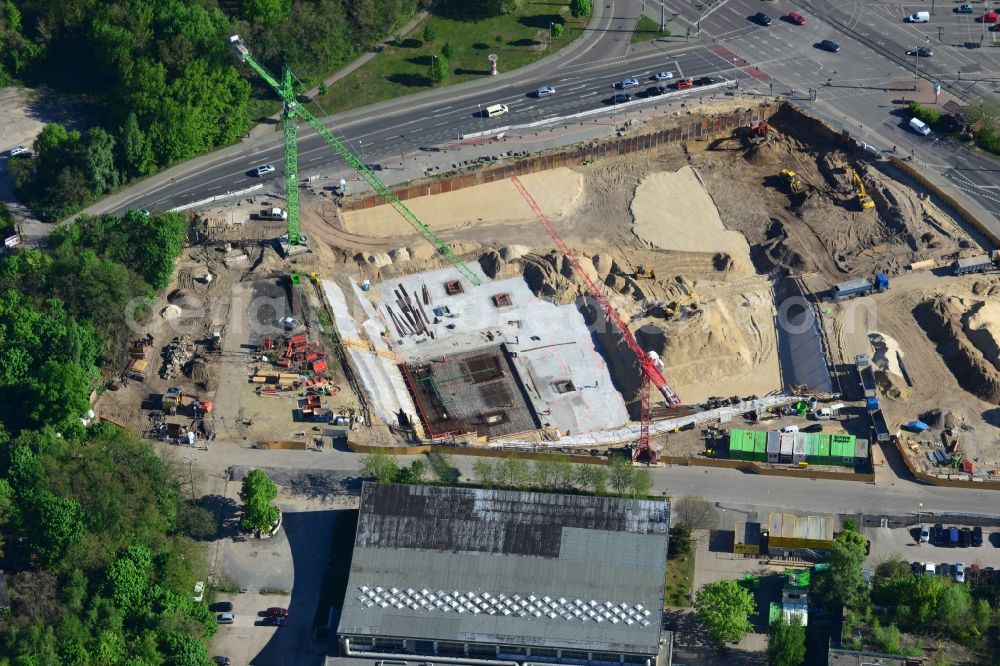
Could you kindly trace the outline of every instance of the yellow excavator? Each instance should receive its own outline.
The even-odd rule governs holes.
[[[804,191],[805,185],[799,176],[793,171],[789,169],[782,169],[780,173],[781,176],[786,185],[793,194],[798,194]]]
[[[863,181],[855,170],[852,170],[852,179],[856,192],[856,198],[862,210],[866,210],[874,208],[874,203],[872,199],[867,193]]]

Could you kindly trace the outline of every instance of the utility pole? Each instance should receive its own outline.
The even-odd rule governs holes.
[[[193,459],[188,459],[189,472],[189,476],[191,488],[191,496],[192,502],[195,502],[195,491],[193,475]]]
[[[665,30],[665,7],[664,2],[661,1],[660,24],[660,29],[661,35]]]
[[[549,29],[549,33],[547,45],[547,53],[551,52],[551,44],[553,36],[553,32],[554,22],[550,20]]]
[[[931,0],[931,12],[930,10],[931,15],[934,15],[935,13],[935,0]],[[939,30],[940,32],[940,27]]]
[[[919,45],[914,48],[914,79],[913,90],[917,92],[918,78],[918,73],[919,51]]]
[[[484,122],[483,113],[481,108],[481,104],[477,104],[479,111],[478,116],[479,114],[480,120],[481,129],[480,136],[480,144],[484,136]]]

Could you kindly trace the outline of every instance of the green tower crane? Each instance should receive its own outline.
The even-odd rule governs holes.
[[[291,71],[285,66],[280,84],[253,57],[239,35],[230,36],[230,42],[240,55],[241,59],[263,78],[278,94],[284,103],[285,171],[288,217],[288,227],[289,245],[296,245],[299,240],[299,215],[297,169],[296,118],[302,118],[333,147],[349,166],[353,169],[405,219],[473,284],[479,286],[481,282],[477,275],[459,258],[443,240],[436,236],[374,173],[366,164],[359,159],[318,120],[297,101],[293,88]]]

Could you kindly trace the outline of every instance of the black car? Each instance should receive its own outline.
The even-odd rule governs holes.
[[[973,547],[978,547],[982,546],[983,542],[983,532],[982,527],[978,526],[973,528],[971,540]]]
[[[959,535],[959,543],[960,547],[965,548],[970,547],[972,540],[972,532],[971,528],[966,527],[961,529]]]
[[[631,101],[631,95],[627,94],[618,93],[607,99],[605,103],[612,104],[618,104],[627,102]]]
[[[644,93],[646,97],[660,96],[666,92],[666,88],[659,86],[653,86],[646,89]]]
[[[287,620],[285,617],[275,616],[268,616],[263,619],[262,624],[265,626],[274,626],[281,627],[287,625]]]
[[[931,542],[936,546],[945,546],[947,541],[947,535],[942,523],[936,523],[931,530]]]
[[[818,48],[829,52],[836,53],[840,52],[840,46],[834,42],[830,40],[823,40],[818,44]]]
[[[907,56],[929,57],[933,57],[933,49],[929,46],[924,46],[918,48],[907,51]]]
[[[719,80],[718,78],[710,76],[706,76],[696,80],[696,85],[702,86],[706,85],[710,85],[718,82]]]
[[[230,658],[226,656],[213,656],[213,661],[216,665],[221,666],[230,666]]]
[[[913,561],[911,564],[911,569],[914,575],[917,576],[921,576],[924,570],[924,566],[922,562]]]
[[[758,12],[753,16],[753,21],[763,26],[767,26],[771,25],[773,21],[771,17],[766,14],[762,12]]]
[[[233,612],[233,606],[232,602],[223,601],[214,603],[209,606],[209,610],[214,613]]]
[[[802,432],[807,433],[817,433],[823,431],[823,423],[815,423],[807,426],[801,429]]]

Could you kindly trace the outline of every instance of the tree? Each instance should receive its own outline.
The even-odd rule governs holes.
[[[454,57],[455,51],[454,47],[447,41],[442,47],[441,51],[441,55],[450,60]]]
[[[609,471],[608,475],[609,479],[609,483],[613,491],[620,495],[628,493],[632,488],[635,469],[630,460],[621,455],[613,455],[610,459]]]
[[[56,496],[48,491],[43,491],[37,502],[37,521],[32,530],[32,550],[45,564],[51,566],[57,563],[82,537],[84,533],[83,511],[78,503],[70,499]]]
[[[423,41],[426,43],[431,43],[436,39],[437,35],[435,28],[429,23],[424,26],[423,33]]]
[[[448,59],[443,55],[439,55],[432,58],[431,69],[431,78],[433,82],[439,84],[444,82],[450,77],[450,71],[448,67]]]
[[[277,497],[277,487],[263,470],[255,469],[245,477],[239,495],[244,504],[243,528],[249,530],[266,530],[276,523],[279,517],[279,510],[270,503]]]
[[[215,535],[217,529],[215,517],[211,511],[192,502],[184,502],[178,507],[176,521],[177,530],[193,539],[207,539]]]
[[[495,476],[497,485],[501,487],[514,488],[525,488],[529,486],[531,481],[531,468],[525,460],[517,458],[514,454],[500,461],[496,468]]]
[[[495,484],[495,471],[494,466],[489,460],[482,458],[478,458],[473,462],[472,471],[476,484],[486,488],[492,488]]]
[[[291,13],[292,0],[241,0],[241,11],[243,16],[248,22],[266,27],[274,26]]]
[[[551,37],[554,39],[559,39],[563,34],[564,30],[564,26],[561,22],[557,22],[552,24],[551,31]]]
[[[109,566],[106,573],[107,587],[108,594],[117,608],[123,611],[127,616],[132,614],[146,604],[146,597],[149,591],[152,566],[152,553],[148,547],[138,544],[134,544],[126,549],[123,556]]]
[[[685,524],[679,524],[669,530],[668,558],[674,558],[681,557],[690,553],[692,542],[691,528]]]
[[[120,149],[120,160],[121,170],[129,177],[150,175],[155,171],[156,165],[151,145],[146,133],[140,128],[136,114],[132,112],[128,115],[125,125],[118,131],[121,136]]]
[[[397,457],[380,450],[374,450],[361,460],[360,471],[366,476],[373,477],[380,483],[392,483],[396,482],[400,474],[399,462]]]
[[[406,484],[418,484],[423,482],[425,471],[425,463],[421,460],[416,460],[411,463],[409,467],[402,468],[399,472],[397,476],[396,482]]]
[[[648,497],[653,485],[653,479],[650,470],[644,467],[642,468],[634,468],[630,485],[630,495],[635,499]]]
[[[979,130],[1000,130],[1000,98],[987,95],[972,103],[967,107],[964,114],[967,121],[974,126],[979,126]]]
[[[889,654],[897,654],[901,651],[900,632],[895,623],[884,627],[875,619],[872,624],[872,636],[880,651]]]
[[[752,594],[735,580],[725,580],[703,586],[696,595],[694,606],[700,619],[714,639],[719,642],[740,642],[753,628],[748,618],[757,611]]]
[[[432,452],[428,456],[431,469],[436,481],[439,483],[451,485],[457,485],[460,478],[460,473],[450,455],[436,452]]]
[[[574,18],[578,18],[591,15],[592,11],[592,5],[590,0],[571,0],[570,7],[571,14]]]
[[[577,485],[595,495],[606,495],[608,472],[603,466],[587,464],[577,465],[576,474],[576,481]]]
[[[935,125],[940,121],[941,115],[937,110],[924,106],[916,102],[911,102],[908,107],[909,112],[916,117],[929,125]]]
[[[805,659],[806,648],[805,643],[806,637],[805,628],[802,624],[798,615],[794,614],[787,620],[781,615],[771,623],[768,648],[768,657],[770,666],[799,666]]]
[[[855,609],[864,600],[867,588],[862,576],[864,558],[863,550],[860,555],[856,549],[836,539],[829,553],[829,566],[826,570],[817,572],[814,578],[816,591],[828,609],[835,608],[839,603]]]
[[[672,503],[672,511],[676,524],[686,526],[690,529],[710,530],[718,526],[719,517],[714,505],[699,496],[689,495],[683,497]]]
[[[319,83],[318,90],[318,95],[322,97],[327,95],[329,91],[328,85],[324,81]]]

